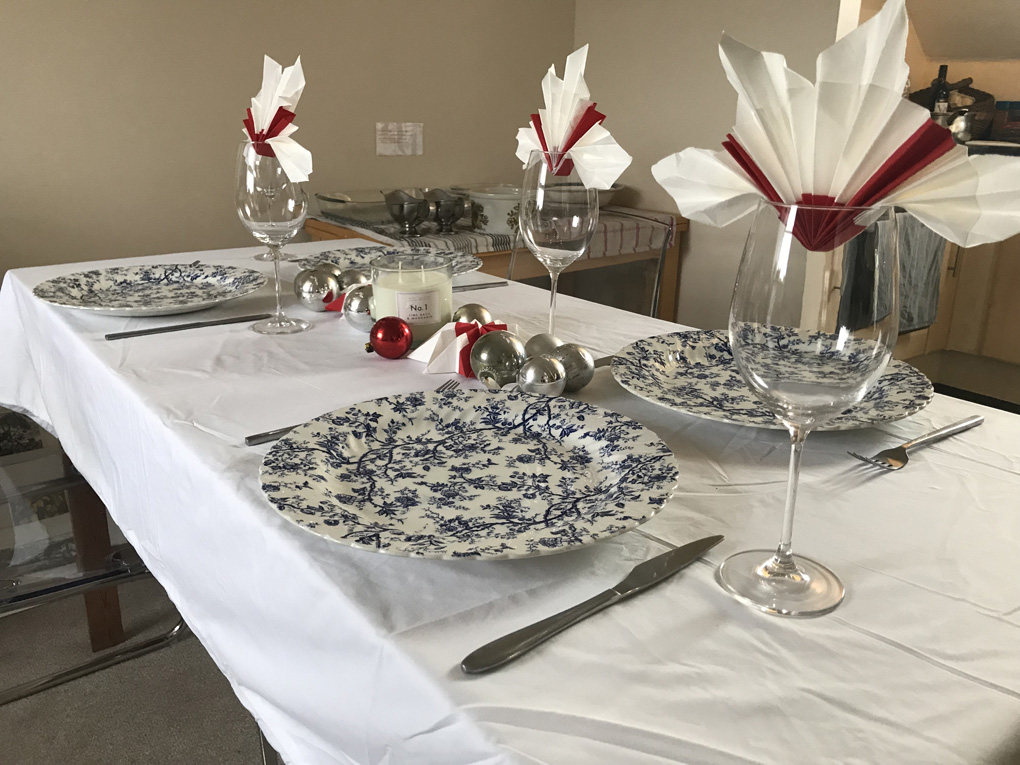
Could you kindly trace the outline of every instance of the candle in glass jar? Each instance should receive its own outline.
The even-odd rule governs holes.
[[[397,316],[405,320],[411,327],[415,347],[424,341],[452,319],[452,267],[450,258],[434,254],[416,253],[403,254],[391,253],[372,260],[373,306],[372,315],[375,320],[388,316]]]

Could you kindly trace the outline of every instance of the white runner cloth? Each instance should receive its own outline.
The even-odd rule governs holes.
[[[899,423],[853,432],[812,434],[805,449],[794,548],[831,566],[847,585],[848,598],[835,613],[815,620],[778,619],[752,611],[727,597],[714,581],[714,567],[731,552],[778,542],[788,454],[783,432],[724,425],[668,411],[630,395],[602,368],[578,397],[635,418],[656,430],[675,452],[680,464],[679,490],[665,509],[640,529],[588,548],[549,557],[501,562],[412,560],[383,556],[330,543],[282,519],[261,495],[257,470],[270,445],[247,449],[243,436],[297,422],[371,397],[435,388],[445,377],[426,375],[414,360],[388,361],[362,351],[365,337],[333,314],[311,314],[291,303],[288,309],[315,322],[313,330],[297,336],[265,337],[237,324],[107,343],[104,332],[270,309],[270,289],[194,316],[118,320],[36,301],[30,290],[44,279],[84,269],[81,263],[8,272],[0,294],[0,402],[29,412],[52,430],[288,763],[629,765],[819,762],[974,763],[1020,756],[1020,417],[939,396],[927,410]],[[706,558],[662,585],[572,628],[521,660],[487,676],[464,677],[458,663],[471,649],[613,586],[637,561],[712,532],[727,536]],[[603,355],[643,337],[677,329],[674,325],[564,297],[559,304],[558,334]],[[915,453],[905,471],[882,474],[847,457],[847,449],[869,453],[976,412],[986,415],[985,425]],[[455,294],[455,303],[478,302],[528,336],[544,327],[547,293],[514,284],[502,288]],[[251,248],[114,262],[201,261],[263,268]],[[329,241],[289,247],[298,254],[362,243]]]

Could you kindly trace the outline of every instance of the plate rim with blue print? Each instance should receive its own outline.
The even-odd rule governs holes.
[[[358,264],[353,263],[345,267],[370,270],[370,261],[376,257],[388,254],[428,254],[449,256],[452,261],[454,276],[475,271],[481,268],[482,260],[476,255],[460,251],[419,247],[395,247],[383,245],[373,245],[327,250],[320,253],[303,257],[294,262],[302,269],[310,269],[326,261],[334,263],[328,256],[341,257],[354,253],[365,262]]]
[[[120,317],[161,316],[180,314],[203,310],[252,293],[263,287],[267,281],[264,275],[255,270],[231,265],[192,263],[160,263],[127,265],[88,269],[50,278],[35,286],[33,292],[34,297],[56,306]],[[143,274],[163,271],[164,275],[172,269],[184,270],[189,269],[206,272],[207,275],[229,277],[223,289],[231,288],[231,292],[198,295],[182,300],[177,290],[171,290],[166,300],[153,303],[151,294],[146,295],[142,304],[131,304],[128,293],[123,294],[124,302],[111,304],[109,295],[101,306],[88,303],[69,295],[67,291],[83,280],[118,279],[140,279]]]
[[[461,390],[445,393],[431,391],[395,395],[367,401],[323,415],[296,428],[273,446],[260,467],[260,485],[270,505],[282,516],[308,532],[349,547],[403,557],[438,559],[502,560],[560,553],[615,536],[642,524],[662,509],[676,489],[679,467],[674,454],[652,430],[626,416],[575,400],[504,391]],[[330,454],[332,479],[326,477],[317,454]],[[386,468],[386,481],[378,481],[375,459]],[[560,496],[559,506],[543,501],[542,493]],[[576,470],[550,468],[557,462],[578,464]],[[546,452],[548,438],[566,446]],[[555,506],[560,520],[550,524],[546,518]],[[591,492],[593,476],[605,490]],[[535,513],[542,513],[546,519],[535,524]],[[370,440],[380,445],[364,450]],[[613,470],[626,472],[626,482]],[[534,455],[553,455],[544,461]],[[471,536],[482,525],[486,531]]]
[[[786,429],[780,420],[761,403],[747,387],[732,361],[727,333],[721,330],[683,330],[641,339],[629,344],[614,356],[612,367],[613,376],[620,385],[638,397],[663,407],[701,418],[728,424],[775,429]],[[721,351],[724,343],[728,364],[718,352],[706,354],[711,362],[698,364],[698,375],[718,376],[722,372],[725,383],[734,377],[740,382],[741,392],[758,405],[753,412],[732,409],[728,411],[712,405],[695,403],[693,394],[685,401],[679,396],[668,397],[660,391],[671,381],[655,380],[641,357],[649,344],[662,345],[663,349],[687,354],[710,346],[713,351]],[[857,429],[900,420],[919,412],[929,404],[934,392],[932,384],[922,373],[902,361],[892,359],[872,390],[863,401],[815,429],[821,431],[833,431]],[[906,375],[916,389],[909,399],[904,398],[898,407],[879,413],[869,401],[893,381],[897,380]],[[739,402],[735,396],[725,391],[712,391],[716,400]]]

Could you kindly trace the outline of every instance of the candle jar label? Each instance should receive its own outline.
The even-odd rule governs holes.
[[[438,291],[426,291],[424,292],[396,292],[395,297],[398,316],[410,324],[432,324],[440,321],[440,297]]]

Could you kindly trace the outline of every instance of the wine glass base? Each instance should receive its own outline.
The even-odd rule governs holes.
[[[794,576],[769,576],[764,567],[775,554],[775,550],[752,550],[733,554],[722,563],[716,573],[717,582],[733,597],[745,604],[774,615],[798,617],[815,617],[831,612],[843,601],[845,594],[844,587],[836,575],[826,567],[810,559],[799,556],[793,557],[798,570]]]
[[[261,262],[271,262],[273,259],[271,251],[264,251],[253,256],[253,260]],[[300,256],[296,254],[293,255],[281,256],[281,262],[291,262],[299,260]]]
[[[250,328],[254,331],[263,334],[275,335],[282,334],[292,334],[301,332],[309,329],[312,325],[307,321],[300,319],[293,319],[285,316],[281,318],[275,317],[255,323]]]

